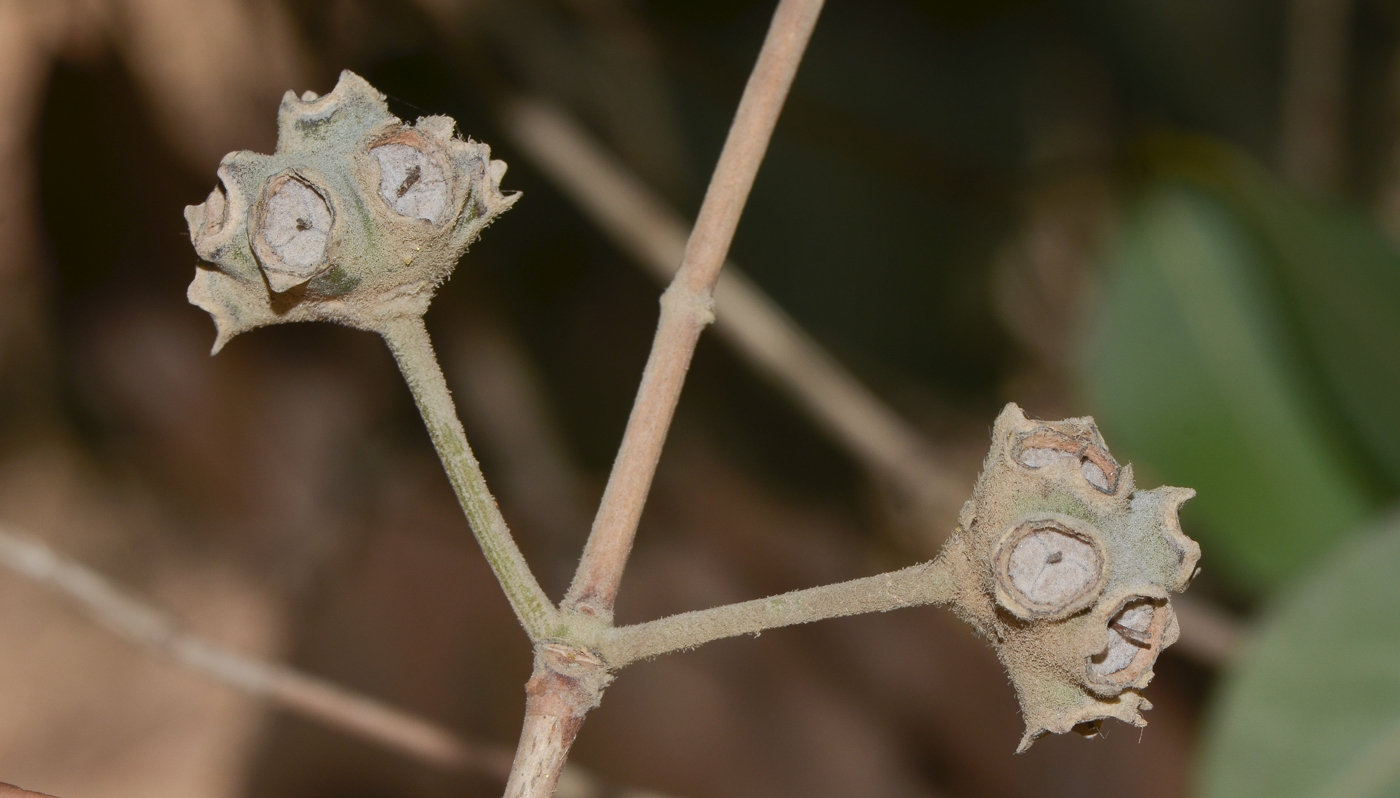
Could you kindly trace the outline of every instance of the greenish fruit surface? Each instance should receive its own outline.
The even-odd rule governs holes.
[[[1185,488],[1136,489],[1131,467],[1116,464],[1091,418],[1040,421],[1027,418],[1013,403],[1000,414],[993,431],[992,445],[972,498],[962,509],[958,528],[942,555],[957,574],[953,609],[991,642],[1014,684],[1027,726],[1018,751],[1025,751],[1039,735],[1076,730],[1092,734],[1107,717],[1145,726],[1141,712],[1152,707],[1141,693],[1153,677],[1153,666],[1161,650],[1176,641],[1179,629],[1168,595],[1185,589],[1195,572],[1201,549],[1181,531],[1177,511],[1195,492]]]
[[[384,96],[358,76],[346,70],[332,93],[324,96],[285,94],[278,116],[278,147],[272,156],[244,151],[226,155],[218,169],[219,183],[204,203],[185,208],[192,240],[201,262],[187,295],[192,303],[211,313],[217,327],[216,352],[234,336],[249,329],[287,321],[326,320],[377,331],[389,320],[424,315],[437,287],[448,278],[466,248],[490,222],[519,198],[500,191],[506,163],[492,160],[487,145],[457,137],[452,119],[433,115],[408,126],[388,111]]]

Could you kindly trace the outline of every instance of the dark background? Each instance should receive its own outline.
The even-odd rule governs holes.
[[[283,326],[243,335],[211,360],[212,324],[183,298],[196,261],[180,211],[206,196],[225,151],[275,147],[275,107],[284,90],[329,92],[341,68],[365,75],[403,118],[445,113],[511,165],[504,185],[525,195],[471,250],[427,317],[468,431],[522,545],[552,597],[561,595],[616,449],[654,329],[659,288],[516,148],[498,122],[506,99],[528,93],[561,105],[688,219],[694,214],[774,4],[744,0],[67,0],[0,6],[0,516],[168,605],[204,635],[320,674],[494,744],[514,745],[531,653],[472,540],[388,353],[371,335],[326,325]],[[1119,461],[1135,463],[1140,484],[1196,487],[1184,520],[1205,551],[1193,594],[1247,624],[1391,502],[1400,483],[1400,429],[1392,416],[1400,372],[1400,263],[1387,232],[1400,227],[1398,7],[1385,0],[829,0],[734,241],[731,257],[806,329],[933,442],[970,490],[994,415],[1009,400],[1044,418],[1096,414]],[[944,610],[922,608],[731,640],[632,667],[614,684],[578,739],[574,759],[608,781],[680,796],[1178,796],[1215,789],[1197,768],[1223,718],[1218,689],[1235,662],[1163,655],[1145,731],[1109,724],[1104,739],[1050,738],[1013,757],[1022,728],[1013,693],[991,650]],[[112,640],[40,590],[0,574],[0,779],[69,798],[120,796],[396,797],[497,794],[491,778],[451,776],[238,696]],[[714,335],[697,352],[617,610],[624,622],[873,573],[921,556],[886,488]]]

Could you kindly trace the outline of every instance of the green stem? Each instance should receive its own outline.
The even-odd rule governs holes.
[[[794,591],[777,596],[675,615],[649,622],[610,629],[605,634],[601,652],[610,667],[615,669],[636,661],[683,649],[690,649],[714,640],[831,618],[931,604],[945,604],[953,600],[957,590],[951,567],[944,557],[896,571],[825,586]]]
[[[533,642],[547,637],[557,618],[557,612],[534,576],[514,540],[470,448],[422,318],[391,320],[379,330],[394,356],[409,387],[446,472],[476,538],[520,621]]]

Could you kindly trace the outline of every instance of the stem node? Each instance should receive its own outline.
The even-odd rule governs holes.
[[[600,704],[603,691],[613,678],[602,658],[587,648],[559,643],[540,643],[536,647],[534,672],[526,686],[527,700],[525,720],[504,798],[533,798],[552,795],[572,745],[588,712]]]

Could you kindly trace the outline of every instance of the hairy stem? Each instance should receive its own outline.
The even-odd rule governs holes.
[[[544,639],[554,625],[557,613],[525,561],[502,516],[468,443],[437,360],[428,334],[421,318],[407,318],[387,322],[380,331],[393,354],[410,389],[447,474],[476,538],[520,621],[533,641]]]
[[[689,649],[719,639],[838,617],[931,604],[943,604],[952,600],[957,589],[953,576],[942,558],[892,572],[741,603],[680,614],[645,623],[611,629],[605,637],[601,652],[612,667],[617,668],[636,661],[683,649]]]
[[[739,219],[796,71],[823,4],[822,0],[781,0],[737,111],[676,276],[662,298],[662,315],[634,407],[585,550],[565,603],[582,614],[610,618],[618,587],[699,334],[712,319],[712,294]]]
[[[548,692],[552,687],[547,681],[531,680],[530,685],[536,688],[528,694],[525,718],[504,798],[534,798],[554,795],[567,760],[568,752],[584,720],[583,714],[551,712],[544,708],[553,703]]]
[[[537,646],[534,672],[526,687],[527,699],[525,719],[504,798],[546,798],[553,795],[566,763],[569,750],[588,712],[599,704],[603,690],[612,678],[602,661],[589,649],[561,644],[544,643]]]

